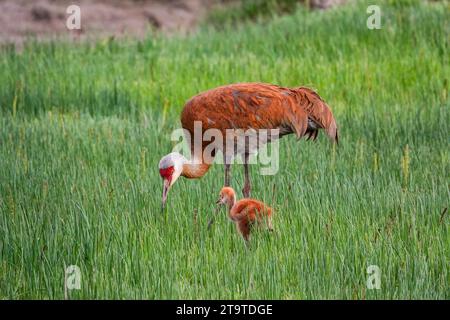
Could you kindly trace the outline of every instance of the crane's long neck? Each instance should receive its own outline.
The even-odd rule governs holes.
[[[202,161],[197,162],[193,161],[186,160],[183,165],[183,169],[181,175],[187,178],[192,179],[200,178],[205,175],[208,170],[209,170],[210,164],[208,164]]]
[[[234,193],[230,195],[227,201],[227,204],[230,215],[233,208],[236,203],[236,197]]]
[[[236,199],[235,194],[232,194],[227,200],[228,213],[228,217],[233,221],[239,221],[240,217],[239,218],[239,213],[234,212],[233,209],[236,203]]]

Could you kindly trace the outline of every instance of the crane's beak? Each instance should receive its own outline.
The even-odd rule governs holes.
[[[168,179],[164,179],[163,187],[162,198],[161,211],[164,211],[166,202],[167,201],[167,197],[170,187],[170,183]]]

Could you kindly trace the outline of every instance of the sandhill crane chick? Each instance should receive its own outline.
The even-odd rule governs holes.
[[[272,208],[269,207],[262,202],[254,199],[243,199],[236,201],[235,191],[230,187],[223,187],[217,202],[218,205],[226,205],[228,208],[228,216],[236,225],[238,232],[243,236],[244,240],[248,241],[252,227],[255,225],[262,225],[266,224],[269,230],[273,231],[272,218]]]

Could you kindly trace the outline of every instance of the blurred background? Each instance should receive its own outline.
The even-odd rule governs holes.
[[[142,38],[149,29],[157,30],[166,33],[189,33],[205,23],[217,25],[234,22],[234,20],[263,19],[269,15],[278,14],[293,13],[298,5],[302,5],[315,9],[326,9],[338,4],[342,4],[346,0],[283,0],[279,1],[269,0],[163,0],[95,0],[91,1],[83,0],[78,1],[64,0],[0,0],[0,42],[8,42],[21,43],[28,38],[46,39],[73,34],[78,38],[120,37],[126,35]],[[66,27],[67,7],[73,4],[80,5],[81,11],[82,30],[70,32]]]

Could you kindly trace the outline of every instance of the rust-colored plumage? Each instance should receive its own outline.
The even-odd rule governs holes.
[[[269,230],[273,231],[272,216],[272,208],[266,205],[262,202],[254,199],[242,199],[236,202],[236,196],[234,190],[229,187],[225,187],[221,190],[218,202],[216,203],[227,205],[229,218],[235,223],[238,231],[247,242],[249,239],[251,230],[256,225],[266,225]]]
[[[319,129],[325,129],[326,133],[332,140],[337,142],[338,138],[337,126],[331,110],[318,94],[311,89],[302,87],[292,89],[269,84],[255,83],[240,83],[219,87],[196,95],[187,102],[181,114],[181,120],[182,126],[193,134],[194,127],[194,121],[202,121],[202,130],[213,129],[220,129],[224,135],[226,129],[280,129],[282,134],[295,133],[298,139],[308,134],[315,138]]]
[[[190,133],[191,137],[195,137],[195,123],[201,123],[201,134],[210,129],[219,130],[224,138],[228,129],[254,130],[265,129],[279,129],[279,137],[293,133],[300,139],[305,136],[309,139],[316,139],[319,129],[323,129],[333,142],[338,142],[338,132],[336,122],[330,109],[317,93],[311,89],[305,87],[289,88],[269,84],[257,83],[239,83],[223,86],[209,90],[192,97],[186,104],[181,114],[182,127]],[[225,186],[230,186],[230,160],[233,156],[240,155],[244,161],[245,182],[243,192],[245,197],[250,196],[250,183],[248,167],[248,160],[250,152],[245,145],[243,150],[230,152],[230,148],[227,148],[226,139],[221,142],[214,142],[212,156],[213,158],[219,149],[224,154],[225,172]],[[203,153],[201,158],[197,158],[197,162],[182,160],[182,171],[178,174],[188,178],[201,178],[208,170],[212,161],[205,161]],[[164,158],[160,161],[160,169],[173,165],[174,161]],[[206,147],[210,148],[211,141],[202,141],[201,146],[204,151]],[[192,158],[194,158],[194,151],[195,139],[190,139]]]

